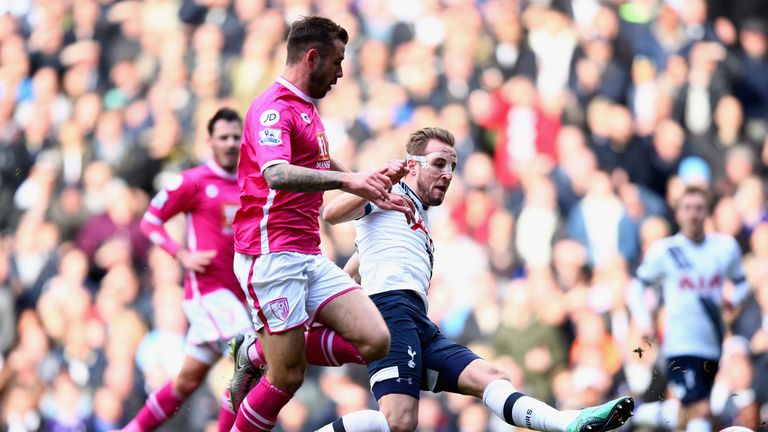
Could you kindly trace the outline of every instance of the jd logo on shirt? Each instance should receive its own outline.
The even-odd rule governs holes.
[[[278,111],[273,109],[268,110],[263,112],[260,117],[260,123],[264,126],[269,126],[273,125],[279,121],[280,117]]]

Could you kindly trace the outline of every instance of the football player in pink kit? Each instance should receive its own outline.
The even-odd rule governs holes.
[[[341,189],[405,214],[410,221],[415,210],[401,195],[391,195],[392,179],[398,179],[407,172],[403,162],[372,173],[349,173],[330,157],[323,123],[312,101],[323,97],[343,74],[341,65],[348,36],[345,30],[330,20],[322,17],[306,17],[292,23],[287,42],[287,64],[281,77],[251,104],[245,119],[238,175],[241,188],[241,206],[235,216],[235,273],[248,299],[268,370],[266,374],[248,393],[240,405],[233,431],[269,431],[276,425],[278,413],[302,384],[307,361],[305,347],[311,338],[324,340],[330,365],[333,358],[357,357],[369,362],[380,358],[388,353],[390,339],[387,327],[375,305],[346,273],[321,254],[318,217],[324,190]],[[240,367],[240,356],[255,343],[236,346],[236,367]],[[336,334],[350,343],[335,343]],[[328,327],[318,331],[313,326],[316,322]],[[305,326],[311,327],[305,342]]]
[[[190,324],[185,359],[178,376],[150,395],[141,410],[123,430],[132,432],[153,430],[168,420],[200,385],[214,362],[220,358],[228,340],[238,333],[254,331],[245,304],[245,297],[232,271],[232,265],[234,252],[232,223],[239,204],[239,189],[236,172],[243,121],[235,111],[222,107],[208,122],[209,141],[213,152],[213,159],[204,164],[185,171],[173,182],[155,196],[142,220],[141,229],[152,241],[177,259],[186,271],[184,286],[185,292],[183,308]],[[170,238],[163,225],[167,220],[180,213],[186,214],[186,247],[181,246]],[[222,401],[219,420],[219,431],[231,430],[235,417],[226,394]]]

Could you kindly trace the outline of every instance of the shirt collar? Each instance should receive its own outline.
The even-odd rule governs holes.
[[[283,77],[279,75],[276,81],[294,93],[308,103],[312,103],[312,99],[293,84]]]
[[[423,214],[428,208],[418,196],[405,182],[401,181],[400,185],[405,192],[408,197],[412,200],[417,207],[420,213]]]
[[[221,167],[213,160],[209,160],[206,164],[217,176],[227,179],[232,180],[237,180],[237,173],[230,173],[225,170]]]

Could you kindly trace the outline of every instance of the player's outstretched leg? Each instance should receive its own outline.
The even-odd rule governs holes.
[[[478,359],[467,365],[458,378],[459,389],[463,393],[482,398],[484,404],[499,417],[514,426],[548,432],[601,432],[617,428],[624,424],[633,412],[634,403],[631,397],[623,397],[601,405],[580,410],[558,410],[543,402],[517,391],[505,373],[492,364],[482,359]]]
[[[634,403],[631,397],[622,397],[598,406],[577,410],[560,411],[538,400],[517,391],[511,383],[505,379],[498,379],[488,384],[483,393],[483,402],[498,416],[510,424],[520,427],[549,432],[601,432],[617,428],[624,424],[632,414]]]

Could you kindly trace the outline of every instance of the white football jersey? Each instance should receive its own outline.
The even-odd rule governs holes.
[[[736,241],[730,236],[722,234],[708,234],[702,243],[696,243],[679,233],[658,241],[651,246],[636,273],[636,278],[646,286],[662,283],[662,293],[665,305],[664,337],[662,352],[668,356],[690,355],[714,360],[720,357],[722,338],[721,306],[723,302],[723,285],[726,278],[731,280],[736,288],[731,302],[738,303],[746,296],[748,289],[742,266],[740,249]]]
[[[409,196],[413,201],[417,210],[415,215],[417,222],[409,225],[404,215],[395,211],[384,211],[371,203],[366,206],[366,215],[354,221],[356,229],[356,243],[360,260],[359,272],[361,277],[361,285],[368,295],[397,290],[412,290],[418,292],[428,308],[427,294],[432,274],[434,247],[428,226],[426,211],[423,204],[416,194],[404,182],[393,186],[393,192]]]

